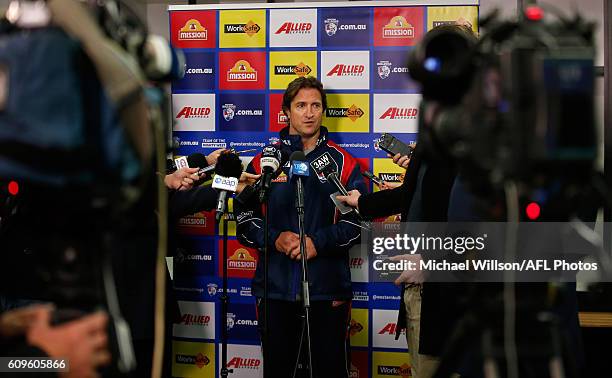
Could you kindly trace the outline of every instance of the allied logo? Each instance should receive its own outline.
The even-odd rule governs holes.
[[[390,120],[397,119],[417,119],[418,109],[414,107],[405,108],[397,107],[389,107],[378,119],[392,119]]]
[[[338,30],[338,25],[339,21],[337,19],[333,18],[328,18],[324,20],[325,26],[325,31],[328,36],[332,36],[335,35]]]
[[[362,76],[365,70],[365,65],[354,65],[340,64],[336,64],[327,74],[327,76]]]
[[[233,255],[228,258],[228,268],[233,269],[251,270],[255,270],[257,264],[256,260],[249,252],[249,251],[243,248],[238,248],[233,254]]]
[[[297,23],[291,22],[286,22],[281,25],[279,29],[274,34],[302,34],[309,33],[312,29],[312,23],[306,22]]]
[[[234,65],[227,73],[227,80],[230,82],[253,81],[257,81],[257,72],[251,65],[248,61],[244,60],[238,60]]]
[[[232,104],[223,104],[222,107],[223,110],[222,113],[225,120],[228,121],[232,120],[234,118],[236,109],[236,105]]]
[[[211,108],[207,107],[198,107],[184,106],[179,112],[176,117],[177,119],[182,118],[188,119],[189,118],[209,118],[211,112]]]
[[[230,368],[240,368],[255,369],[259,368],[261,364],[261,360],[256,358],[248,358],[234,357],[227,363],[227,367]]]
[[[202,40],[208,40],[207,34],[207,30],[201,24],[198,20],[194,19],[189,19],[186,23],[179,31],[178,39],[182,41],[183,40],[187,41]]]
[[[184,313],[181,317],[181,324],[187,326],[191,325],[208,326],[211,319],[212,318],[208,315],[199,315],[188,313]]]
[[[380,78],[384,80],[384,79],[388,78],[391,72],[391,69],[392,63],[388,61],[384,60],[382,61],[377,62],[377,72]]]
[[[414,27],[402,16],[397,15],[393,17],[388,24],[383,27],[383,38],[398,39],[410,39],[414,38]]]
[[[255,34],[259,32],[262,28],[251,20],[245,24],[224,24],[224,32],[230,34],[235,34],[244,33],[251,37]]]
[[[326,116],[328,117],[335,118],[346,117],[350,119],[350,120],[354,122],[358,119],[362,117],[365,113],[362,109],[353,104],[348,108],[326,108]]]

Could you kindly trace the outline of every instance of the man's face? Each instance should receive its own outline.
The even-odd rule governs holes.
[[[301,88],[292,101],[287,115],[289,119],[290,130],[290,134],[297,134],[303,137],[311,137],[317,134],[321,126],[322,121],[323,109],[321,94],[316,88]]]

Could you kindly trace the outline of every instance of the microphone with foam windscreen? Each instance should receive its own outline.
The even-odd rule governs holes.
[[[282,172],[282,167],[289,161],[289,155],[287,150],[281,148],[277,145],[269,145],[264,148],[260,162],[262,176],[251,185],[246,186],[235,198],[239,203],[246,205],[253,195],[258,194],[260,202],[264,202],[270,188],[272,180],[276,179]]]
[[[280,174],[282,166],[284,165],[287,160],[287,152],[276,145],[268,145],[263,149],[260,161],[261,169],[261,186],[259,194],[260,203],[265,201],[270,188],[272,180]]]
[[[294,183],[296,187],[296,205],[298,212],[303,211],[304,207],[304,195],[303,178],[309,176],[309,165],[305,162],[306,158],[304,152],[300,151],[296,151],[291,154],[290,159],[290,163],[289,178],[290,182]]]
[[[234,193],[238,186],[240,176],[242,172],[242,163],[237,153],[226,151],[219,156],[216,166],[216,173],[213,179],[212,187],[219,190],[216,211],[217,222],[225,212],[226,202],[228,192]]]

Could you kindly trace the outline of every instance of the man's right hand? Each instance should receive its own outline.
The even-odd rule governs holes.
[[[38,306],[34,310],[34,316],[26,333],[26,338],[29,344],[44,350],[50,357],[67,359],[69,366],[69,372],[63,373],[59,376],[70,378],[86,378],[98,376],[96,369],[110,363],[111,357],[107,344],[108,340],[106,329],[108,317],[105,313],[99,312],[71,321],[53,327],[50,322],[52,308],[48,306]]]
[[[289,255],[294,248],[299,248],[300,243],[299,239],[299,235],[293,232],[289,231],[283,231],[278,237],[275,242],[275,246],[278,251],[287,255]]]

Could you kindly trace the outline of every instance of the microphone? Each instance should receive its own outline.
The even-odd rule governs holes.
[[[290,182],[295,182],[296,186],[296,207],[298,208],[298,212],[303,212],[304,206],[304,192],[302,180],[303,177],[309,177],[309,165],[305,162],[306,158],[304,153],[301,151],[296,151],[291,154],[290,159],[290,165],[289,178]]]
[[[251,185],[246,186],[240,193],[236,195],[235,199],[242,204],[246,205],[253,195],[258,193],[260,202],[263,202],[267,193],[262,194],[263,185],[266,180],[268,181],[266,190],[269,190],[272,181],[282,173],[282,168],[287,162],[289,158],[287,150],[281,149],[275,145],[269,145],[264,148],[264,151],[269,148],[268,153],[271,153],[272,149],[274,149],[276,153],[280,153],[280,161],[277,168],[266,177],[264,167],[272,168],[276,167],[276,163],[265,158],[265,164],[263,154],[262,152],[261,165],[262,176]],[[278,159],[279,155],[276,154],[271,158]]]
[[[212,174],[215,172],[216,164],[210,165],[207,160],[206,156],[200,153],[193,153],[187,157],[188,167],[196,167],[200,168],[196,173],[200,176]]]
[[[216,218],[218,222],[225,212],[227,195],[228,192],[235,192],[239,182],[239,178],[242,172],[242,163],[237,153],[227,152],[222,152],[218,159],[216,166],[216,174],[213,179],[212,187],[219,190],[216,211]]]
[[[333,165],[331,161],[323,162],[320,161],[319,164],[313,164],[314,168],[317,174],[325,177],[329,182],[333,184],[341,195],[346,196],[348,195],[348,191],[341,182],[339,178],[336,170]],[[356,213],[360,218],[361,216],[357,208],[351,207],[349,208]],[[332,194],[332,200],[338,207],[339,203],[334,200],[336,194]],[[348,207],[344,210],[339,207],[340,211],[348,211]]]
[[[281,168],[287,160],[287,154],[285,150],[281,150],[277,145],[268,145],[263,149],[260,161],[262,175],[260,179],[261,181],[259,195],[260,202],[264,202],[271,186],[272,179],[279,174]]]

